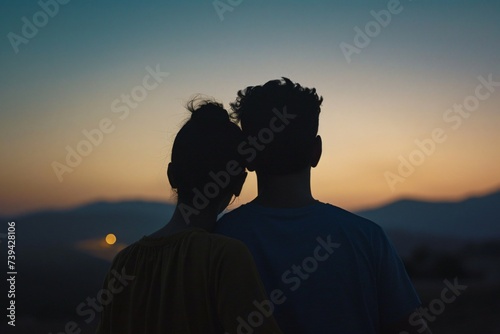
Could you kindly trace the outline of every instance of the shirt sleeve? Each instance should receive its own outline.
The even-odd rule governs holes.
[[[230,241],[221,250],[216,260],[215,275],[216,294],[215,292],[217,314],[226,333],[252,332],[255,333],[282,333],[273,317],[274,305],[267,297],[262,283],[254,262],[252,255],[244,244],[235,240]]]
[[[380,321],[382,326],[391,324],[397,322],[414,311],[421,303],[419,298],[407,273],[403,263],[392,243],[383,230],[379,226],[378,231],[379,232],[374,241],[375,253],[377,257],[375,260],[377,264],[377,289],[379,304]]]

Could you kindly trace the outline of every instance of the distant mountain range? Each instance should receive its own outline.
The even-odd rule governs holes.
[[[110,262],[81,247],[82,244],[100,247],[106,234],[113,233],[117,236],[117,243],[123,247],[156,230],[165,224],[173,213],[174,206],[166,203],[138,201],[125,201],[123,202],[98,202],[67,210],[54,210],[34,213],[8,218],[16,222],[17,243],[16,248],[16,262],[19,274],[17,284],[19,292],[16,297],[19,305],[18,314],[34,317],[50,317],[79,318],[75,314],[76,306],[90,296],[94,296],[101,287],[104,275]],[[374,221],[383,227],[391,237],[402,256],[408,255],[417,247],[423,246],[436,249],[458,248],[470,242],[479,242],[495,239],[500,241],[500,191],[485,196],[472,198],[459,202],[426,202],[410,200],[403,200],[375,209],[358,212],[358,214]],[[2,254],[6,254],[6,243],[1,240]],[[114,248],[116,252],[119,248],[115,244]]]
[[[127,243],[133,242],[143,235],[149,233],[162,226],[167,222],[174,210],[174,205],[166,203],[137,200],[136,201],[107,202],[103,201],[87,204],[76,208],[63,210],[47,210],[3,219],[17,220],[21,223],[19,227],[25,238],[52,243],[57,242],[71,243],[88,238],[93,238],[114,232],[120,240]],[[358,211],[357,214],[373,221],[389,231],[446,238],[474,240],[500,238],[500,191],[479,197],[472,197],[462,201],[454,202],[431,202],[406,199],[397,201],[377,208]]]
[[[462,201],[452,202],[430,202],[411,200],[400,200],[378,208],[358,212],[356,213],[377,223],[385,229],[398,250],[401,256],[406,257],[417,248],[425,247],[431,249],[443,251],[454,251],[467,244],[495,240],[500,240],[500,191],[479,197],[472,197]]]
[[[358,212],[358,214],[376,222],[387,230],[396,230],[414,233],[445,237],[472,239],[500,238],[500,191],[481,197],[474,197],[458,202],[429,202],[410,200],[401,200],[379,208]]]

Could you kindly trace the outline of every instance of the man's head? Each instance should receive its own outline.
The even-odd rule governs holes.
[[[265,129],[273,131],[273,139],[268,143],[261,145],[258,153],[254,160],[249,162],[249,168],[268,175],[285,175],[299,172],[318,163],[321,152],[321,138],[317,136],[320,108],[323,99],[317,95],[314,88],[310,89],[293,82],[286,78],[280,80],[272,80],[261,86],[251,86],[238,92],[238,96],[235,102],[231,104],[233,112],[230,116],[241,122],[242,129],[245,136],[258,137]],[[278,112],[282,116],[290,115],[288,119],[279,126],[274,125]]]

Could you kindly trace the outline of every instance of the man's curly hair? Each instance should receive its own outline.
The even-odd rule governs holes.
[[[282,79],[269,81],[262,86],[251,86],[239,91],[236,101],[230,104],[232,110],[231,117],[240,123],[245,136],[252,136],[258,138],[263,129],[269,129],[278,112],[295,116],[283,129],[274,134],[272,141],[266,144],[263,150],[259,149],[254,161],[248,161],[257,171],[270,175],[283,175],[298,172],[310,166],[312,149],[318,131],[320,108],[323,98],[317,95],[315,88],[306,88],[297,83],[293,83],[290,79],[283,77]]]

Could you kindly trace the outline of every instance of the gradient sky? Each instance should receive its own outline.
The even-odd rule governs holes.
[[[447,110],[475,93],[479,75],[500,82],[500,3],[496,1],[447,1],[401,0],[402,10],[347,63],[340,47],[341,42],[353,44],[356,26],[364,30],[366,24],[374,20],[370,12],[387,9],[387,1],[279,1],[245,0],[219,17],[211,1],[72,1],[59,7],[59,12],[15,53],[8,37],[9,33],[22,34],[23,16],[33,23],[33,16],[42,9],[36,1],[13,0],[0,3],[2,38],[0,44],[1,170],[0,214],[12,214],[44,208],[61,208],[95,200],[145,199],[174,200],[165,173],[174,136],[188,115],[183,106],[194,93],[201,93],[215,97],[226,105],[233,100],[238,89],[284,76],[317,90],[324,99],[319,129],[325,147],[322,162],[313,172],[313,192],[318,199],[351,209],[374,206],[402,197],[430,199],[456,199],[500,188],[500,86],[455,129],[442,119]],[[53,171],[52,162],[65,163],[67,145],[74,148],[85,138],[81,131],[95,129],[104,118],[109,118],[115,128],[71,173],[64,174],[61,183]],[[414,140],[430,138],[434,128],[442,128],[447,137],[403,183],[398,183],[392,192],[383,174],[387,171],[397,173],[399,155],[407,158],[417,147]],[[111,108],[113,101],[142,83],[149,67],[157,67],[170,74],[123,120]],[[248,180],[242,195],[233,206],[247,202],[257,193],[253,175]]]

